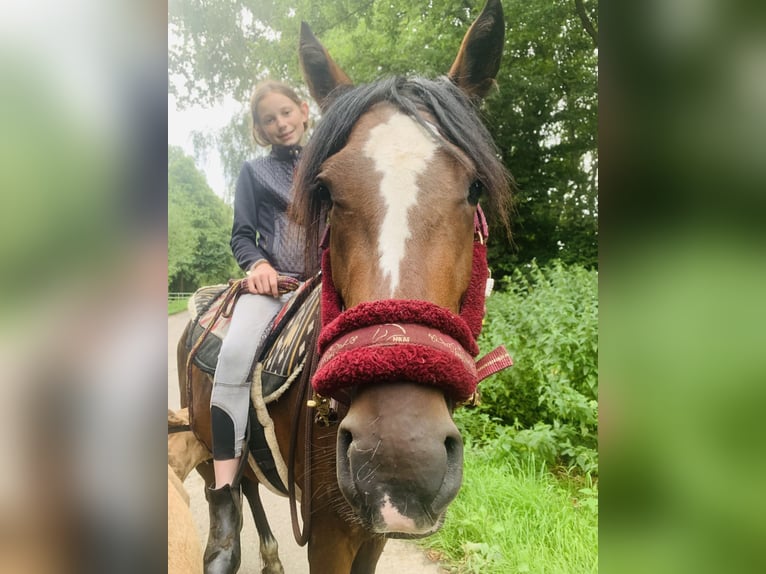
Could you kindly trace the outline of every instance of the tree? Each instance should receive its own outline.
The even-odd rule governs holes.
[[[504,0],[507,23],[506,46],[498,81],[499,89],[481,107],[485,121],[517,183],[512,244],[500,232],[491,236],[490,261],[496,275],[508,275],[516,264],[537,259],[541,264],[555,258],[592,267],[597,266],[597,76],[597,0]],[[202,3],[191,0],[174,0],[170,6],[170,29],[178,41],[170,49],[171,89],[180,103],[211,103],[227,93],[245,103],[256,80],[270,75],[300,86],[297,51],[300,20],[306,20],[337,61],[355,82],[364,83],[385,75],[415,73],[431,77],[447,72],[464,33],[483,6],[481,0],[431,0],[425,4],[398,0],[344,0],[319,4],[305,0],[234,0],[224,3]],[[249,131],[237,117],[215,143],[224,154],[230,181],[234,180],[248,148]]]
[[[194,255],[197,244],[196,231],[192,223],[193,219],[191,206],[183,201],[183,195],[176,190],[169,190],[168,203],[168,273],[169,283],[177,283],[179,288],[170,290],[183,291],[184,278],[193,276],[194,260]]]
[[[180,148],[169,145],[168,153],[168,282],[170,291],[190,291],[202,285],[223,282],[239,273],[229,247],[229,241],[232,219],[231,209],[222,202],[207,185],[204,177],[196,167],[193,158],[186,156]]]
[[[597,90],[597,55],[591,36],[587,34],[572,3],[559,0],[554,2],[513,3],[512,11],[515,24],[511,24],[506,52],[498,79],[499,93],[487,108],[487,119],[504,159],[514,175],[517,183],[515,240],[518,250],[502,261],[529,261],[534,259],[542,263],[555,259],[581,263],[589,267],[597,266]],[[503,248],[494,243],[495,253]]]

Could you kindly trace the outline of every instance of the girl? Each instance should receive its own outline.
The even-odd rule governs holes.
[[[245,162],[236,185],[231,245],[235,259],[246,274],[248,293],[239,298],[219,355],[211,399],[211,412],[215,485],[206,492],[210,510],[210,530],[204,560],[206,574],[236,572],[240,562],[241,497],[238,484],[233,484],[241,460],[249,406],[250,386],[248,381],[258,341],[271,320],[293,294],[278,295],[277,274],[303,279],[305,239],[303,230],[288,220],[286,212],[291,200],[292,179],[308,124],[308,105],[287,85],[267,80],[256,87],[250,104],[254,140],[261,146],[271,145],[270,155]]]

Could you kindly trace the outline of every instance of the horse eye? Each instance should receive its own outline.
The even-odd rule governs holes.
[[[329,188],[325,183],[320,181],[315,183],[314,190],[321,202],[329,201],[333,201],[331,195]]]
[[[469,203],[473,205],[477,205],[482,194],[484,190],[483,184],[478,180],[476,180],[470,185],[467,198]]]

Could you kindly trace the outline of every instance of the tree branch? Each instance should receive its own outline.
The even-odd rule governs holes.
[[[583,0],[575,0],[576,9],[585,30],[592,39],[595,47],[599,46],[598,45],[598,35],[593,25],[586,12],[585,8],[583,4]]]

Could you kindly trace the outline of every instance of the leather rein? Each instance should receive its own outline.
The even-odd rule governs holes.
[[[287,466],[288,480],[288,495],[293,533],[296,542],[299,546],[303,546],[307,543],[310,536],[312,519],[311,508],[312,471],[311,473],[312,439],[313,424],[309,417],[308,402],[312,391],[309,383],[318,362],[319,355],[316,351],[318,329],[314,329],[309,344],[309,355],[298,383],[299,387],[295,397],[293,418],[291,427]],[[301,513],[304,527],[301,529],[298,519],[295,470],[298,438],[301,421],[304,421],[304,480],[301,491]]]

